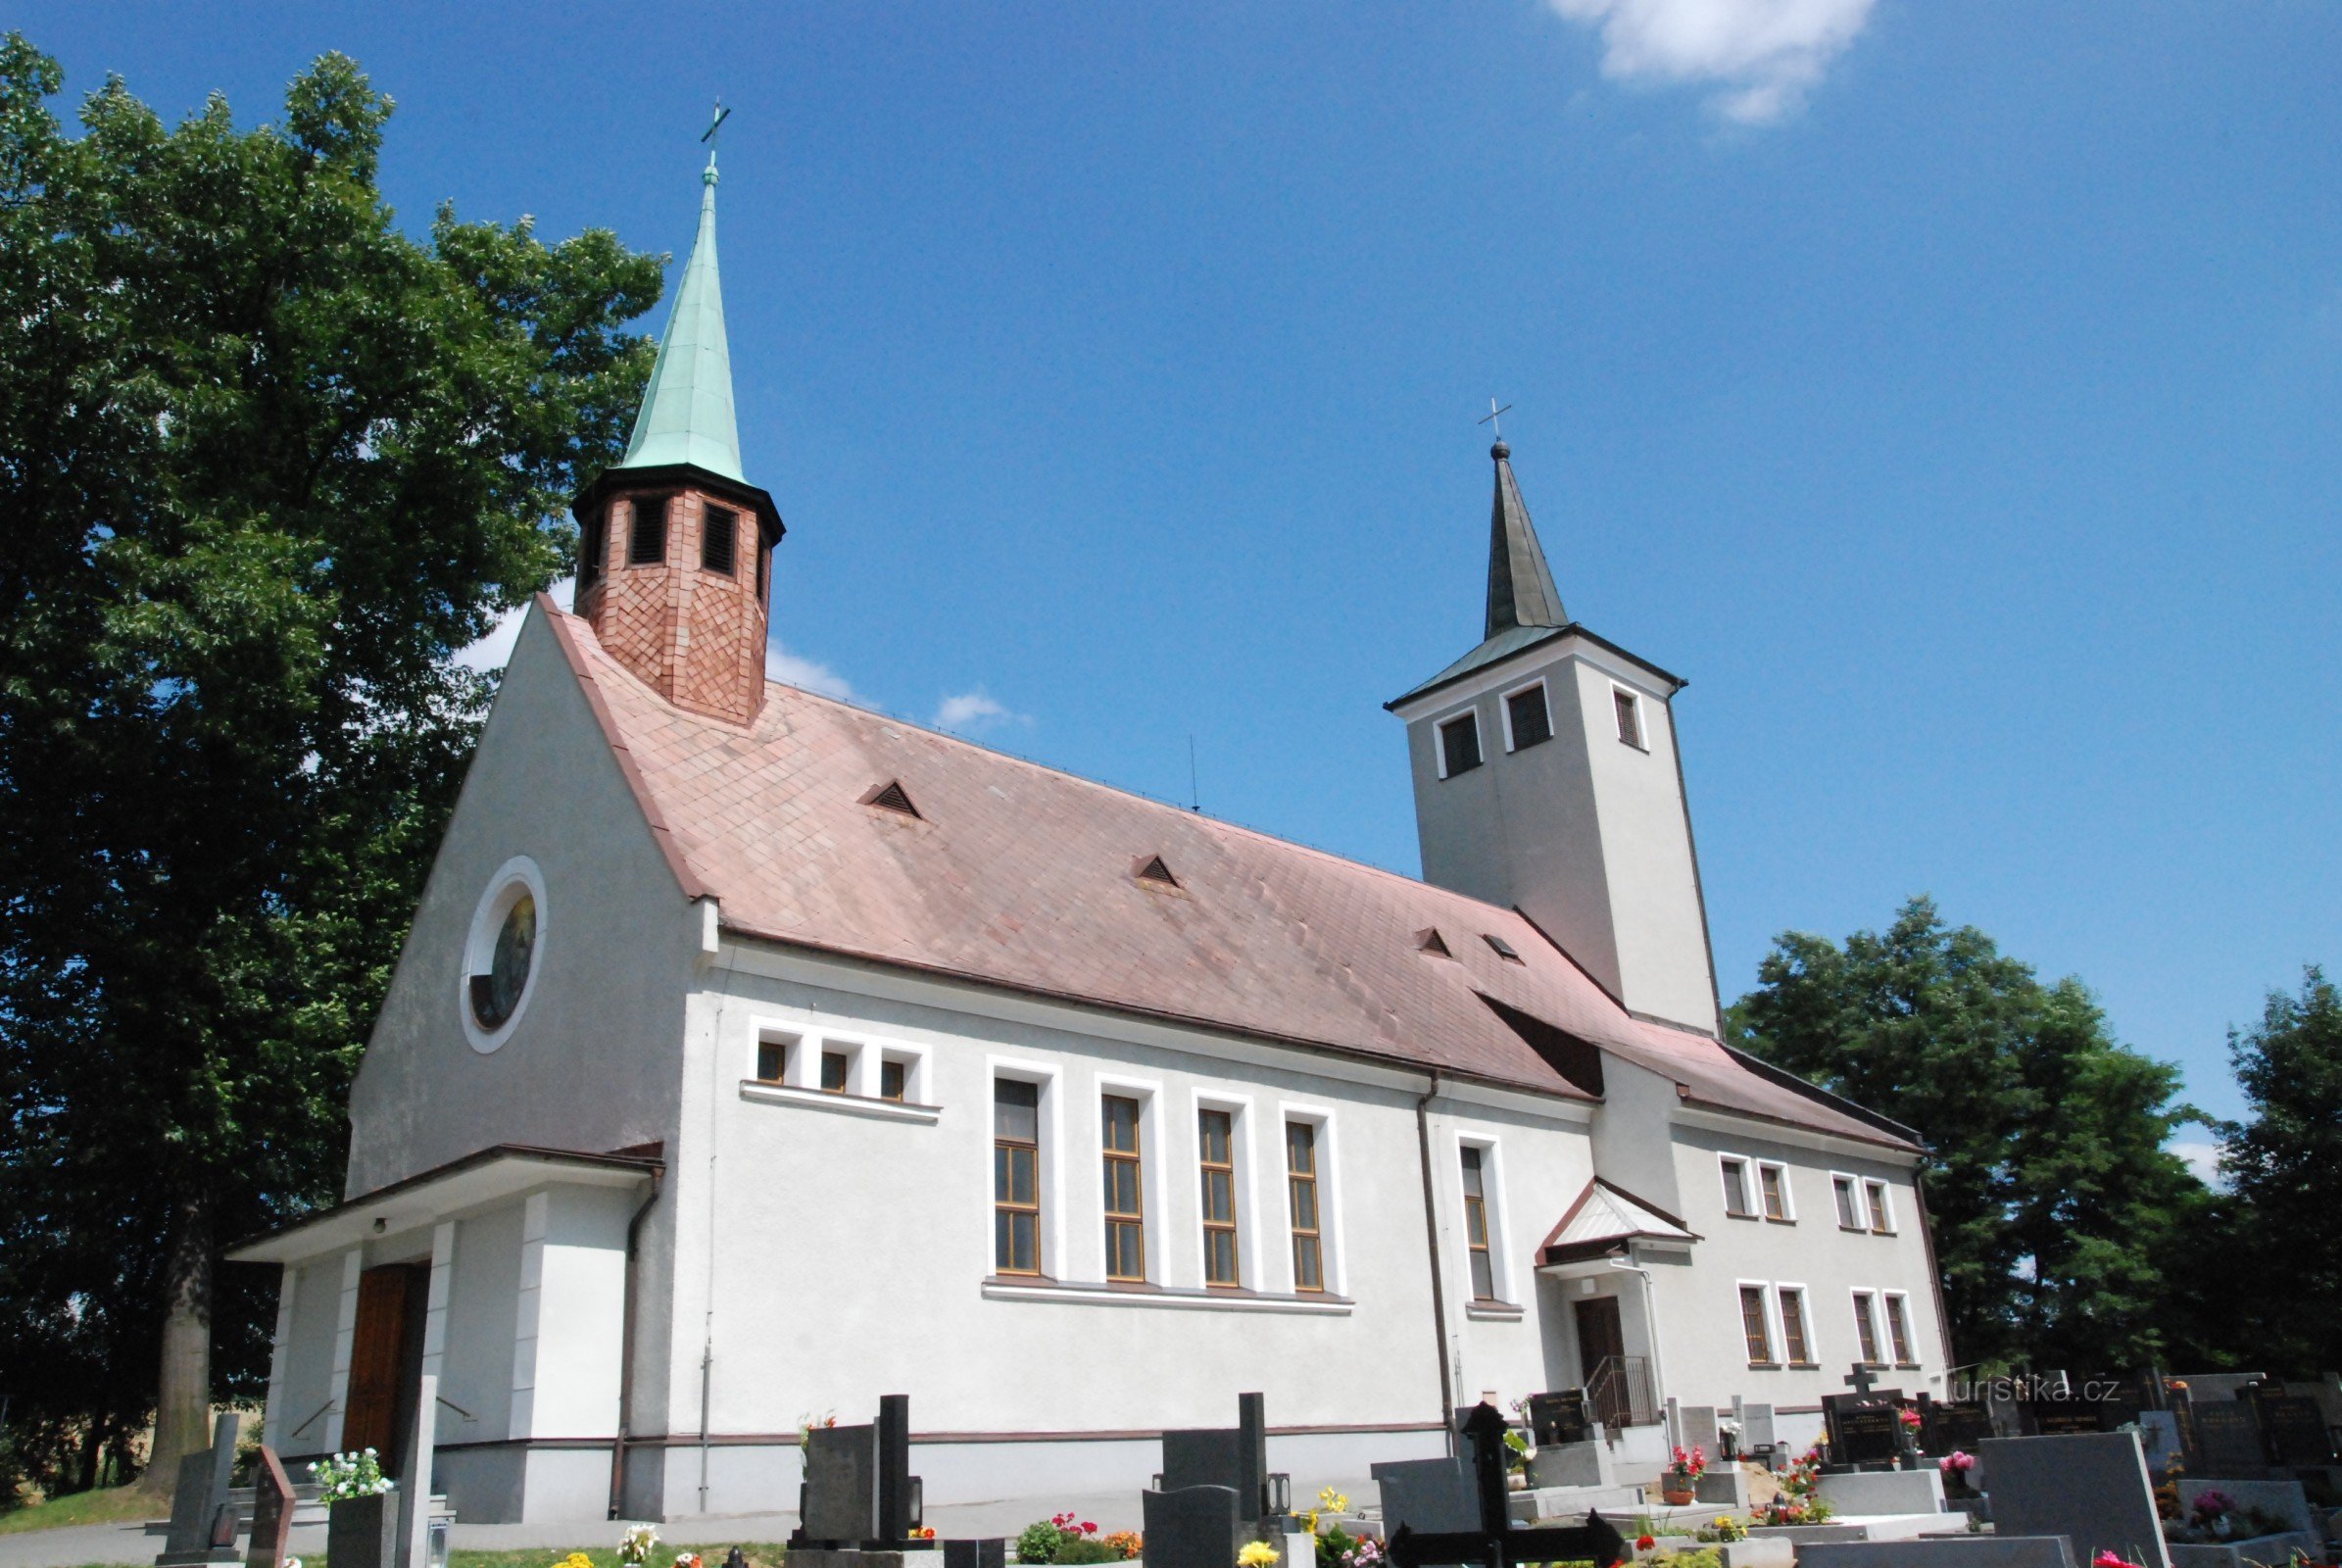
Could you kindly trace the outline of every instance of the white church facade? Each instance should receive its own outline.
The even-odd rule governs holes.
[[[265,1438],[289,1459],[367,1443],[393,1453],[409,1422],[434,1422],[437,1483],[465,1519],[666,1518],[793,1506],[803,1422],[865,1419],[882,1393],[910,1395],[915,1468],[935,1503],[1145,1485],[1163,1428],[1225,1424],[1240,1390],[1265,1393],[1274,1465],[1307,1489],[1439,1449],[1452,1408],[1583,1386],[1635,1455],[1658,1456],[1663,1407],[1770,1401],[1796,1437],[1856,1361],[1907,1390],[1941,1389],[1948,1362],[1912,1133],[1725,1047],[1675,728],[1676,678],[1568,619],[1499,442],[1485,640],[1391,707],[1407,728],[1426,877],[1412,880],[1139,798],[764,679],[762,662],[777,509],[741,471],[716,270],[711,165],[698,237],[627,457],[578,498],[582,557],[574,613],[536,602],[506,671],[355,1086],[345,1201],[229,1255],[283,1266]],[[435,1409],[414,1408],[421,1373],[437,1375]]]

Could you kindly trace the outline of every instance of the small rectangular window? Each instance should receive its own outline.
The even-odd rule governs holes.
[[[659,497],[636,497],[631,502],[632,521],[629,540],[628,563],[636,565],[663,563],[666,551],[665,501]]]
[[[1783,1287],[1778,1293],[1781,1321],[1784,1333],[1784,1353],[1789,1364],[1799,1366],[1813,1364],[1806,1331],[1803,1293],[1799,1290]]]
[[[704,509],[702,532],[702,568],[730,577],[735,571],[738,514],[726,508],[708,506]]]
[[[1862,1230],[1867,1228],[1860,1213],[1855,1180],[1847,1176],[1833,1176],[1832,1181],[1833,1193],[1840,1228],[1851,1230]]]
[[[1884,1297],[1885,1313],[1891,1349],[1897,1365],[1915,1365],[1907,1315],[1906,1298],[1897,1294],[1889,1294]]]
[[[903,1102],[906,1099],[907,1063],[900,1059],[883,1059],[880,1068],[880,1098],[891,1101]]]
[[[1438,731],[1441,761],[1442,776],[1451,777],[1480,766],[1483,760],[1476,714],[1468,712],[1439,724]]]
[[[1141,1104],[1134,1099],[1108,1095],[1101,1100],[1106,1274],[1110,1281],[1144,1281],[1146,1276],[1140,1138]]]
[[[1318,1293],[1325,1289],[1319,1204],[1316,1128],[1310,1122],[1291,1121],[1286,1128],[1294,1281],[1296,1291]]]
[[[1038,1187],[1038,1086],[1024,1081],[999,1078],[995,1084],[996,1271],[1004,1274],[1039,1274],[1043,1263],[1039,1248],[1041,1211]]]
[[[1738,1292],[1747,1358],[1751,1366],[1774,1365],[1764,1290],[1760,1287],[1743,1285]]]
[[[602,574],[604,554],[607,543],[608,508],[597,509],[586,520],[581,529],[579,565],[576,587],[578,591],[590,588]]]
[[[1786,1173],[1782,1166],[1776,1164],[1759,1164],[1758,1169],[1760,1189],[1765,1216],[1771,1220],[1786,1222],[1789,1218],[1786,1189]]]
[[[1515,751],[1523,750],[1551,739],[1552,731],[1545,688],[1541,682],[1527,689],[1509,695],[1505,698],[1511,744]]]
[[[756,591],[760,602],[765,598],[768,588],[770,552],[762,547],[760,529],[756,547]]]
[[[1888,1203],[1886,1183],[1870,1179],[1865,1184],[1870,1230],[1882,1234],[1890,1234],[1893,1228]]]
[[[1241,1279],[1236,1210],[1233,1116],[1228,1110],[1204,1109],[1199,1112],[1198,1125],[1205,1283],[1210,1286],[1238,1287]]]
[[[760,1038],[757,1043],[757,1052],[756,1076],[758,1081],[768,1083],[781,1083],[785,1078],[788,1044],[785,1040]]]
[[[1869,1365],[1884,1364],[1880,1360],[1878,1339],[1872,1292],[1854,1292],[1852,1298],[1861,1361]]]
[[[1496,1299],[1486,1203],[1483,1150],[1466,1145],[1461,1151],[1467,1247],[1474,1299],[1491,1301]]]
[[[826,1050],[821,1053],[820,1065],[820,1087],[824,1092],[844,1094],[848,1088],[851,1059],[847,1052]]]
[[[1726,1157],[1720,1161],[1724,1184],[1727,1214],[1735,1217],[1755,1217],[1750,1203],[1746,1176],[1746,1163],[1742,1159]]]
[[[1624,743],[1639,749],[1643,747],[1642,730],[1639,719],[1637,700],[1632,693],[1613,688],[1619,739]]]

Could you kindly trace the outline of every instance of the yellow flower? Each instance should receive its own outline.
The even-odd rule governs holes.
[[[1340,1514],[1348,1512],[1349,1498],[1329,1485],[1318,1494],[1322,1511]]]
[[[1239,1568],[1272,1568],[1279,1562],[1280,1554],[1276,1548],[1265,1543],[1256,1541],[1244,1544],[1238,1555]]]

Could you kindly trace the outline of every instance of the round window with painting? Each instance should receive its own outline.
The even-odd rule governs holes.
[[[466,947],[461,1003],[466,1034],[475,1050],[494,1051],[508,1037],[526,1006],[538,971],[545,900],[542,879],[533,861],[517,857],[500,869],[476,909]]]

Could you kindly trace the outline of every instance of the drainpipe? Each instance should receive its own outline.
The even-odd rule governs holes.
[[[623,1498],[624,1463],[631,1430],[637,1283],[640,1230],[645,1218],[661,1194],[663,1167],[651,1173],[651,1190],[630,1219],[626,1232],[621,1310],[621,1354],[618,1419],[613,1446],[607,1518],[618,1519]]]
[[[1439,1090],[1439,1072],[1432,1069],[1426,1093],[1416,1102],[1415,1109],[1425,1208],[1428,1254],[1430,1259],[1433,1310],[1438,1348],[1444,1441],[1450,1457],[1455,1451],[1455,1409],[1444,1302],[1444,1283],[1439,1250],[1434,1179],[1428,1125],[1428,1106]]]
[[[1637,1275],[1641,1282],[1647,1333],[1650,1342],[1654,1404],[1665,1425],[1666,1398],[1660,1329],[1656,1313],[1653,1281],[1648,1269],[1613,1256],[1606,1259],[1609,1267]],[[1677,1437],[1672,1426],[1667,1426],[1667,1442],[1672,1448]]]

